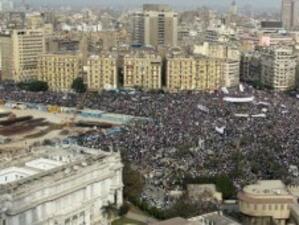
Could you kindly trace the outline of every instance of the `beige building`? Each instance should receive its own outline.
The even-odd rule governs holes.
[[[74,80],[81,75],[82,69],[82,63],[80,54],[66,53],[61,53],[59,54],[45,54],[40,56],[38,62],[38,80],[44,81],[48,83],[50,90],[55,91],[60,91],[64,92],[69,90],[70,92],[73,81]]]
[[[178,14],[172,10],[169,6],[165,5],[147,4],[143,7],[143,13],[136,13],[132,16],[133,24],[133,44],[138,44],[146,46],[177,46],[178,32]]]
[[[213,42],[205,42],[200,45],[194,45],[193,49],[193,53],[196,54],[201,54],[210,57],[223,59],[227,59],[240,60],[241,57],[241,53],[237,46],[229,45],[223,43]]]
[[[167,58],[167,76],[166,81],[167,85],[167,89],[174,91],[179,90],[196,90],[209,91],[218,89],[222,86],[223,80],[223,60],[214,58],[210,58],[201,56],[190,56],[176,55],[172,55]]]
[[[162,60],[160,56],[154,53],[146,52],[136,52],[134,53],[128,54],[124,56],[123,65],[124,87],[129,88],[136,87],[140,87],[144,89],[162,89]]]
[[[244,213],[245,224],[251,224],[266,225],[271,224],[284,225],[290,217],[291,206],[295,203],[295,198],[288,189],[281,181],[277,180],[270,181],[258,181],[256,184],[245,186],[242,191],[238,193],[239,205],[240,210],[243,215]]]
[[[262,50],[261,57],[261,62],[262,66],[261,73],[261,80],[262,84],[275,90],[283,91],[291,89],[295,87],[296,79],[296,57],[292,48],[282,47],[273,47],[267,48]]]
[[[240,60],[234,60],[226,59],[222,61],[222,77],[223,81],[222,86],[229,87],[235,87],[239,85],[240,81]]]
[[[117,58],[111,55],[93,55],[88,58],[87,65],[87,86],[89,90],[97,91],[105,89],[113,89],[118,87],[117,68]]]
[[[41,15],[42,14],[36,13],[32,13],[34,14],[30,14],[26,15],[26,25],[27,29],[39,29],[43,27],[44,25],[44,21]]]
[[[298,29],[299,27],[299,0],[282,0],[281,15],[284,28],[289,29]]]
[[[206,56],[212,58],[222,59],[222,81],[223,81],[222,85],[226,87],[233,87],[239,85],[240,75],[240,67],[241,53],[239,49],[235,46],[222,43],[218,42],[205,42],[201,45],[195,45],[193,51],[194,54],[197,54]]]
[[[13,78],[16,82],[21,81],[33,79],[37,79],[37,62],[39,58],[45,51],[45,39],[43,30],[14,30],[12,33],[12,38],[13,60]]]
[[[1,34],[0,37],[0,50],[1,66],[0,64],[1,70],[1,79],[4,80],[12,80],[13,78],[13,61],[12,46],[12,42],[11,35]]]

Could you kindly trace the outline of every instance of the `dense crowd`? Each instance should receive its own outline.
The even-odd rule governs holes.
[[[137,169],[143,173],[146,179],[146,186],[142,197],[152,204],[163,207],[169,203],[172,191],[181,189],[184,177],[212,176],[222,174],[229,175],[233,180],[235,186],[239,189],[245,184],[261,178],[277,178],[289,182],[297,182],[299,157],[299,99],[286,93],[276,93],[272,91],[260,91],[247,86],[244,91],[239,89],[209,93],[199,93],[185,92],[175,93],[128,91],[109,91],[98,94],[89,94],[85,103],[85,107],[106,111],[150,118],[149,120],[133,121],[123,127],[121,132],[109,133],[100,130],[87,133],[76,138],[79,144],[86,146],[105,150],[121,151],[127,159],[131,161]],[[40,93],[34,93],[22,92],[13,88],[9,92],[6,88],[0,90],[0,99],[47,103],[69,106],[75,106],[82,97],[76,94]],[[254,101],[246,103],[230,103],[223,100],[225,96],[254,96]],[[247,115],[241,117],[236,115]]]

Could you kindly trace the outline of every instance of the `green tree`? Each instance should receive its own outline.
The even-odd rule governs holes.
[[[73,81],[71,88],[76,92],[78,93],[82,93],[86,92],[87,88],[85,84],[84,83],[83,78],[79,77],[74,80]]]
[[[126,161],[123,171],[124,191],[124,197],[129,200],[134,202],[135,201],[139,199],[141,193],[142,193],[144,185],[144,179],[142,175],[136,170],[132,169],[131,165],[127,162]]]
[[[107,221],[108,219],[108,224],[111,225],[112,223],[113,218],[117,215],[118,210],[116,206],[114,206],[116,205],[110,202],[108,202],[108,204],[106,206],[102,207],[102,212],[105,217],[106,215]]]
[[[35,80],[30,80],[32,81],[27,81],[18,83],[17,85],[20,89],[28,91],[36,92],[40,92],[42,91],[44,92],[48,90],[48,86],[47,82]]]

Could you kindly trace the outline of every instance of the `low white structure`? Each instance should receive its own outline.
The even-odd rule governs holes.
[[[120,207],[123,202],[122,193],[123,195],[122,170],[123,166],[119,153],[109,153],[98,150],[83,148],[78,146],[58,147],[41,146],[28,150],[21,151],[11,156],[5,156],[0,159],[0,224],[11,225],[82,225],[107,224],[107,220],[103,214],[103,208],[109,204],[115,204],[116,207]]]

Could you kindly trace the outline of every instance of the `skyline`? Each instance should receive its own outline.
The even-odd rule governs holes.
[[[168,4],[174,7],[179,8],[185,8],[205,6],[214,7],[227,7],[231,4],[232,0],[221,0],[221,2],[218,0],[187,0],[183,1],[177,0],[158,0],[160,1],[154,0],[111,0],[107,1],[103,0],[87,0],[83,2],[79,0],[54,0],[50,1],[46,0],[26,0],[26,3],[31,4],[37,6],[46,6],[44,5],[57,6],[69,5],[76,6],[82,6],[99,5],[113,7],[128,7],[137,6],[141,5],[145,3],[151,3]],[[253,0],[249,2],[246,0],[236,0],[237,4],[241,7],[245,6],[250,5],[254,8],[257,4],[259,8],[279,8],[281,5],[281,0]],[[22,0],[16,0],[15,3],[20,3]]]

